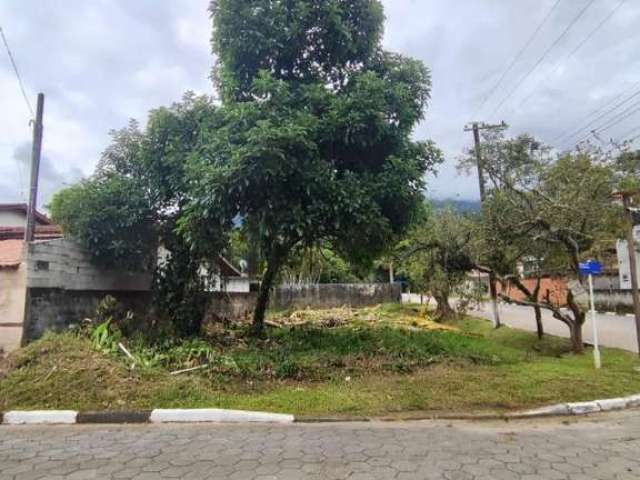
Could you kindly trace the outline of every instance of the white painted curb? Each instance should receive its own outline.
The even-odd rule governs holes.
[[[74,411],[58,411],[52,410],[50,411],[10,411],[5,413],[3,419],[3,423],[10,425],[33,424],[75,424],[78,412]]]
[[[200,422],[233,423],[258,422],[265,423],[293,423],[295,419],[293,415],[268,413],[217,409],[154,409],[150,416],[150,422],[155,423],[196,423]]]
[[[628,398],[612,398],[614,399],[599,400],[597,402],[599,406],[602,411],[621,410],[627,408],[628,402]]]
[[[552,405],[535,409],[529,410],[522,412],[515,412],[507,415],[507,417],[514,417],[523,418],[530,417],[549,416],[568,415],[571,413],[569,408],[567,404],[555,404],[557,405]]]
[[[571,414],[576,415],[582,415],[584,414],[600,412],[601,408],[598,401],[593,401],[589,402],[585,402],[569,403],[567,405],[569,410]]]

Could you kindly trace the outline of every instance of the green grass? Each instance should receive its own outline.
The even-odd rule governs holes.
[[[131,346],[142,357],[155,359],[147,367],[130,370],[119,353],[105,354],[94,351],[88,339],[73,334],[49,335],[10,356],[4,367],[7,372],[0,382],[0,410],[48,408],[91,410],[166,407],[215,407],[286,412],[303,415],[402,415],[418,411],[499,411],[564,401],[576,401],[640,393],[640,363],[635,354],[613,349],[603,349],[603,369],[593,370],[591,351],[577,356],[570,353],[568,340],[547,336],[541,342],[531,333],[505,328],[495,331],[488,322],[468,317],[452,325],[459,331],[429,331],[418,328],[421,312],[420,308],[387,305],[357,312],[349,325],[333,329],[311,327],[270,330],[267,339],[256,341],[237,333],[230,339],[198,340],[151,349],[131,342]],[[171,377],[167,371],[199,363],[206,360],[212,367],[201,372]]]

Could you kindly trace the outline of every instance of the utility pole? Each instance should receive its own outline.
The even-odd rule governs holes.
[[[634,307],[636,331],[639,353],[640,355],[640,300],[639,285],[635,243],[634,234],[634,221],[632,207],[632,197],[640,194],[640,191],[636,192],[620,192],[615,195],[621,197],[623,202],[624,208],[629,220],[630,225],[627,234],[627,242],[629,257],[631,283],[632,295]]]
[[[37,100],[36,118],[33,124],[33,139],[32,144],[31,167],[30,188],[29,201],[27,213],[27,221],[24,238],[26,242],[32,242],[35,237],[35,215],[37,207],[37,200],[39,173],[41,153],[42,148],[43,126],[44,94],[39,92]]]
[[[486,124],[477,122],[473,122],[470,127],[466,125],[465,132],[473,131],[475,152],[478,174],[481,203],[483,207],[486,199],[486,188],[484,174],[484,168],[481,150],[480,130],[497,130],[506,128],[505,122],[495,125]],[[494,272],[490,270],[489,277],[489,285],[492,308],[494,329],[501,327],[501,323],[498,306],[497,286],[496,285],[497,281]]]

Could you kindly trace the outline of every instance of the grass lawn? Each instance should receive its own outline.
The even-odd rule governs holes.
[[[582,357],[569,353],[569,340],[549,336],[539,342],[533,333],[503,328],[494,332],[489,322],[469,317],[445,326],[434,325],[417,306],[384,305],[350,312],[334,321],[335,312],[306,312],[312,323],[290,328],[270,328],[266,339],[254,340],[237,331],[206,340],[202,339],[150,348],[132,339],[125,340],[140,362],[133,371],[125,357],[116,351],[105,353],[94,350],[90,339],[76,334],[52,334],[11,355],[4,363],[0,377],[0,410],[53,408],[89,410],[110,410],[181,407],[199,408],[213,407],[284,412],[302,415],[398,415],[421,412],[501,411],[564,401],[577,401],[640,393],[640,362],[635,354],[613,349],[603,349],[603,369],[594,371],[590,349]],[[169,371],[205,363],[210,366],[204,370],[173,376]],[[328,316],[333,328],[321,327],[313,321],[325,322]]]

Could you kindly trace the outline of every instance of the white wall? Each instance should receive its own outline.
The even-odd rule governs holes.
[[[218,291],[240,293],[246,293],[250,292],[250,279],[247,277],[227,277],[220,282],[220,287]]]
[[[23,323],[25,310],[26,292],[26,267],[23,262],[18,268],[0,268],[0,349],[7,353],[20,347],[23,334]]]
[[[26,217],[23,213],[12,211],[0,211],[0,226],[5,227],[26,227]]]

